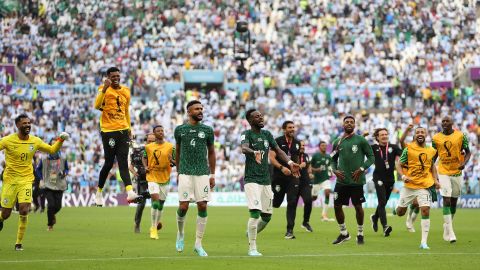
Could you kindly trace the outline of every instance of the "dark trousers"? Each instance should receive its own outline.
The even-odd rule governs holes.
[[[43,211],[45,208],[45,193],[44,189],[40,189],[38,186],[34,186],[33,188],[32,195],[33,202],[35,207],[35,211],[39,210],[43,212]]]
[[[139,227],[141,222],[143,211],[145,207],[146,200],[140,200],[137,204],[135,215],[135,225]],[[146,179],[143,179],[143,181],[137,180],[137,193],[143,195],[144,199],[145,198],[147,197],[144,195],[148,190],[148,184],[146,181]]]
[[[122,131],[108,132],[101,132],[102,141],[103,145],[105,162],[100,172],[99,179],[98,187],[103,188],[105,184],[108,174],[113,166],[115,159],[116,159],[122,180],[126,186],[131,185],[131,181],[129,172],[128,167],[129,139],[127,129]]]
[[[378,181],[374,181],[376,191],[378,200],[378,205],[375,212],[375,217],[379,218],[383,227],[387,226],[387,220],[385,207],[390,197],[391,193],[393,189],[394,183],[393,181],[386,181],[381,184],[383,185],[379,185]]]
[[[62,207],[62,205],[63,191],[59,190],[55,190],[45,189],[45,196],[48,204],[47,208],[48,226],[52,226],[56,223],[56,219],[55,215],[59,212]]]

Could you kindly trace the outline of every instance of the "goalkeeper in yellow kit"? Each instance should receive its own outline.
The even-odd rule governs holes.
[[[31,122],[29,117],[24,113],[15,118],[15,122],[18,132],[0,139],[0,151],[5,150],[6,167],[4,173],[4,183],[1,195],[0,227],[0,231],[2,230],[4,221],[10,217],[14,205],[18,200],[19,206],[19,219],[16,244],[14,250],[19,251],[23,250],[22,243],[28,221],[28,216],[32,199],[32,185],[34,178],[32,163],[33,156],[37,150],[51,154],[58,152],[62,145],[64,140],[68,139],[69,135],[63,131],[54,145],[48,145],[39,138],[29,134],[31,130]]]

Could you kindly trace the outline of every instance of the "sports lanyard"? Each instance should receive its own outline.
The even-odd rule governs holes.
[[[293,138],[290,142],[290,144],[286,135],[285,136],[286,142],[288,147],[288,151],[287,155],[290,156],[291,156],[291,146],[293,142]]]
[[[380,144],[379,146],[380,150],[380,154],[382,159],[383,160],[387,162],[388,162],[388,148],[389,146],[388,141],[385,148],[385,160],[383,157],[383,152]]]

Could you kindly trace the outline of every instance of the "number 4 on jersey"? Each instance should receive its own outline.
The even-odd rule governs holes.
[[[194,137],[192,140],[191,138],[190,145],[195,147],[195,142],[196,144],[195,139]]]

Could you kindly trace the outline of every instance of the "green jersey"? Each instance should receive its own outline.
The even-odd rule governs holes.
[[[323,154],[319,152],[317,152],[312,156],[311,163],[312,168],[316,168],[314,169],[320,168],[321,170],[320,172],[316,172],[314,173],[314,177],[313,184],[320,184],[326,180],[330,178],[329,172],[329,168],[331,165],[331,157],[327,154]]]
[[[245,183],[256,183],[262,185],[271,185],[271,180],[269,171],[268,154],[270,148],[276,148],[277,144],[272,135],[269,131],[265,130],[261,130],[259,134],[251,130],[246,130],[241,135],[241,144],[248,144],[250,149],[261,152],[262,158],[261,164],[258,164],[255,159],[255,154],[246,154],[245,175]]]
[[[372,165],[375,159],[372,148],[363,136],[353,135],[350,137],[344,138],[342,137],[335,140],[333,144],[332,161],[332,169],[343,171],[345,177],[343,180],[337,179],[336,185],[356,186],[365,184],[365,173],[362,174],[358,182],[354,181],[352,176],[353,172],[362,167],[366,170]]]
[[[180,151],[179,169],[177,168],[179,174],[192,175],[200,176],[201,175],[209,175],[210,173],[208,161],[208,146],[214,145],[214,136],[212,127],[202,124],[194,125],[184,124],[175,128],[174,135],[176,143],[180,145],[180,148],[175,150]]]

